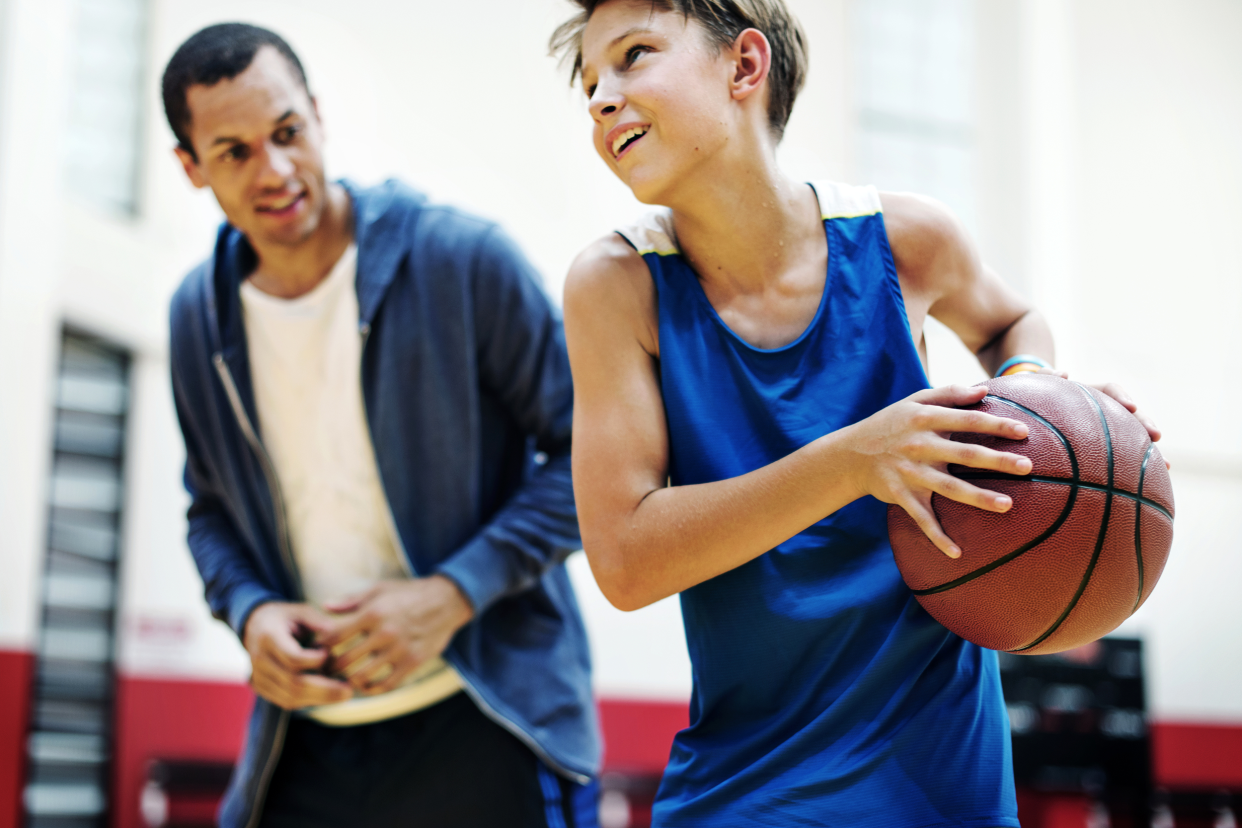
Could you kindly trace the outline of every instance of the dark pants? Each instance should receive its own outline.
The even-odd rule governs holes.
[[[292,717],[284,746],[263,807],[262,828],[386,828],[390,826],[435,828],[596,828],[597,783],[581,786],[555,774],[518,739],[483,715],[464,692],[443,702],[400,718],[355,727],[329,727],[299,716]]]

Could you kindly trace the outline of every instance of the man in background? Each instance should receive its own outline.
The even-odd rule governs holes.
[[[226,217],[209,258],[188,275],[171,304],[171,361],[175,400],[187,449],[188,538],[212,611],[236,630],[250,657],[257,700],[246,744],[219,815],[223,826],[593,826],[599,743],[590,690],[586,637],[562,560],[580,545],[570,477],[571,383],[561,327],[530,266],[497,226],[428,201],[396,181],[366,190],[324,176],[322,126],[301,62],[282,38],[265,29],[235,23],[207,27],[181,45],[164,71],[163,96],[179,159],[194,186],[211,189]]]

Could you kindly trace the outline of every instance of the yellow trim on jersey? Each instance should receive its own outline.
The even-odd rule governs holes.
[[[845,219],[865,217],[882,214],[882,210],[877,209],[866,212],[850,213],[828,214],[822,214],[821,220]]]

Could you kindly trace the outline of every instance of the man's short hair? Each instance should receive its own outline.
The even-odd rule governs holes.
[[[235,78],[250,66],[259,49],[265,46],[272,46],[287,60],[305,89],[310,94],[305,72],[299,59],[285,40],[272,31],[248,24],[235,22],[218,24],[203,28],[181,44],[169,61],[162,78],[162,93],[166,116],[180,147],[197,160],[189,135],[191,116],[187,101],[188,87],[198,84],[211,86],[222,80]]]
[[[712,43],[723,48],[733,44],[742,31],[752,27],[763,33],[771,45],[768,110],[770,127],[777,140],[782,137],[795,100],[804,83],[808,65],[806,37],[797,19],[790,13],[783,0],[651,0],[652,8],[678,12],[688,19],[695,19],[707,30]],[[592,14],[605,0],[570,0],[583,11],[557,28],[550,40],[549,46],[553,55],[573,56],[572,84],[582,70],[582,41],[584,29]]]

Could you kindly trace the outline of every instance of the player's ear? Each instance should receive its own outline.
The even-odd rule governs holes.
[[[736,101],[748,97],[761,87],[768,76],[771,62],[771,48],[768,40],[764,34],[756,29],[750,28],[740,33],[734,42],[730,54],[734,67],[733,76],[731,80],[731,95]]]
[[[197,188],[201,189],[208,185],[202,174],[202,171],[195,156],[181,146],[176,146],[174,151],[186,174],[192,185]]]

